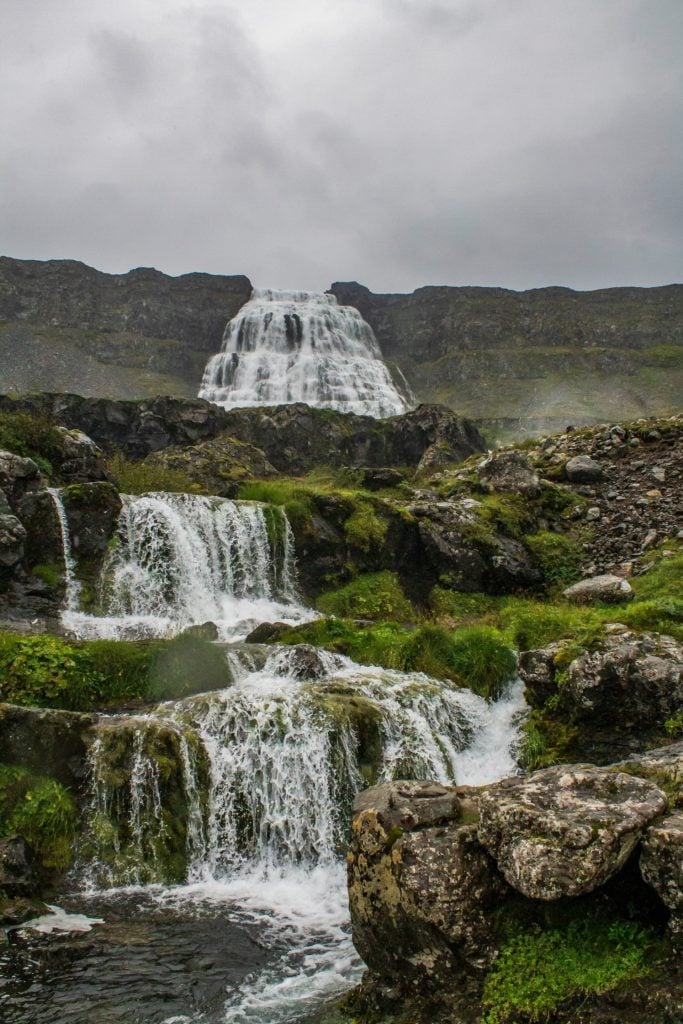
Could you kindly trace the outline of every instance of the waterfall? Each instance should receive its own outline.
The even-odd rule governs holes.
[[[198,396],[227,408],[304,402],[310,405],[376,417],[386,417],[406,412],[407,402],[392,380],[371,328],[354,307],[338,306],[334,295],[328,293],[292,292],[254,289],[251,298],[227,325],[220,353],[213,356],[207,364]]]
[[[512,747],[521,700],[520,685],[494,706],[475,695],[423,675],[355,665],[345,658],[296,647],[273,650],[259,667],[236,647],[230,663],[238,669],[236,683],[228,689],[161,705],[147,716],[113,716],[103,719],[90,754],[90,856],[101,884],[176,880],[179,862],[188,882],[228,880],[246,869],[274,870],[335,864],[343,852],[353,795],[370,783],[397,778],[433,778],[443,782],[485,783],[515,771]]]
[[[81,585],[75,575],[75,561],[73,557],[70,533],[67,515],[59,489],[55,488],[47,488],[54,505],[60,529],[63,557],[65,588],[65,611],[70,612],[76,611],[79,607],[81,592]]]
[[[222,498],[160,492],[134,497],[125,495],[116,536],[102,571],[100,603],[104,613],[97,615],[76,614],[74,604],[68,605],[65,622],[76,635],[126,638],[173,634],[194,623],[215,621],[224,640],[243,636],[261,620],[299,621],[304,613],[297,595],[293,534],[284,509],[253,502],[238,502]]]

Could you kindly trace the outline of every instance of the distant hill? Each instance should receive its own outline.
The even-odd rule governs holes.
[[[405,375],[419,400],[443,403],[478,421],[490,436],[519,436],[530,430],[563,428],[567,424],[664,414],[680,409],[683,390],[683,285],[578,292],[556,287],[517,292],[498,288],[426,287],[407,295],[376,295],[354,281],[331,286],[339,301],[355,306],[373,327],[387,361]],[[107,275],[76,261],[26,261],[0,257],[0,392],[67,391],[98,397],[133,398],[162,394],[187,397],[196,395],[207,357],[219,349],[225,324],[248,298],[252,287],[247,277],[194,274],[171,277],[146,267],[120,275]]]

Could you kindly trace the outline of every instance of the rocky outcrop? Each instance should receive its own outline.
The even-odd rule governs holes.
[[[91,731],[97,716],[85,713],[27,707],[0,703],[0,748],[3,762],[25,768],[36,774],[50,776],[71,789],[78,789],[84,780],[86,769],[85,764]],[[0,700],[2,696],[2,688],[0,683]]]
[[[236,496],[241,483],[250,479],[267,479],[277,476],[277,472],[267,459],[263,451],[248,443],[226,435],[220,435],[215,438],[184,447],[172,447],[149,455],[145,460],[147,464],[182,471],[189,480],[203,488],[209,494],[232,498]]]
[[[590,892],[607,881],[623,866],[649,824],[667,808],[667,797],[655,785],[627,774],[615,775],[586,766],[570,767],[560,766],[539,771],[528,777],[506,779],[489,789],[480,799],[479,840],[491,854],[509,884],[528,898],[548,900]]]
[[[374,330],[387,361],[398,364],[420,401],[442,401],[465,415],[485,422],[482,426],[520,436],[526,429],[551,432],[577,422],[577,409],[581,409],[581,422],[673,412],[679,407],[683,381],[681,350],[683,343],[683,285],[656,288],[613,288],[584,293],[555,287],[516,292],[500,288],[454,287],[425,287],[405,295],[377,295],[355,282],[333,283],[331,290],[340,302],[355,306]]]
[[[664,723],[683,708],[683,647],[674,638],[652,633],[637,634],[624,630],[606,636],[594,650],[581,652],[566,664],[567,644],[557,643],[540,650],[522,652],[519,659],[519,672],[526,685],[526,696],[529,704],[552,718],[574,727],[571,749],[564,753],[571,758],[583,758],[602,764],[645,748],[663,737]]]
[[[681,905],[680,843],[683,832],[679,811],[666,812],[683,794],[683,779],[667,794],[648,778],[639,777],[652,763],[669,768],[680,761],[683,743],[607,769],[575,764],[511,778],[484,788],[457,787],[428,782],[392,782],[370,788],[355,800],[348,864],[349,893],[354,943],[369,968],[351,1004],[356,1015],[373,1014],[383,1021],[443,1021],[464,1024],[481,1020],[485,982],[509,936],[510,920],[522,921],[524,934],[532,937],[551,922],[591,919],[595,914],[630,924],[614,926],[633,929],[633,918],[658,931],[669,920],[668,937],[677,942]],[[653,1014],[683,1010],[683,988],[665,946],[657,954],[664,959],[652,992],[642,998],[628,985],[613,994],[580,994],[581,1014],[571,1002],[564,1002],[552,1020],[578,1022],[613,1021],[609,1007],[618,1007],[617,1018],[645,1024]],[[522,1012],[515,1020],[533,1019]]]

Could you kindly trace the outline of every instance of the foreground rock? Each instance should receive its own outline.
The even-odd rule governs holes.
[[[599,914],[622,924],[633,920],[660,933],[668,918],[670,925],[652,966],[652,978],[602,993],[578,994],[576,1003],[563,1001],[551,1020],[568,1024],[626,1021],[636,1024],[677,1018],[683,1010],[683,986],[674,951],[665,943],[678,940],[683,903],[681,852],[683,821],[680,811],[666,809],[683,799],[683,742],[604,769],[584,764],[553,768],[479,788],[448,786],[430,782],[392,782],[373,787],[355,799],[348,864],[349,893],[354,943],[369,969],[349,1004],[353,1017],[393,1022],[476,1024],[481,1021],[484,986],[516,920],[527,937],[570,920],[585,921]],[[518,1024],[535,1018],[522,1014],[504,1020]],[[666,793],[652,779],[654,774],[666,788]]]
[[[557,753],[562,760],[581,758],[604,764],[660,741],[665,737],[665,723],[683,708],[683,646],[671,637],[654,633],[637,634],[624,630],[604,637],[594,650],[580,653],[567,664],[567,645],[562,643],[550,644],[547,648],[523,652],[519,659],[519,672],[525,683],[527,700],[539,714],[537,725],[551,730],[555,723],[562,724],[567,745]]]
[[[491,854],[508,882],[518,891],[530,898],[548,900],[590,892],[607,881],[623,866],[647,827],[667,806],[666,796],[653,784],[625,774],[614,776],[594,768],[558,766],[534,773],[531,777],[509,778],[490,788],[481,798],[478,838]]]

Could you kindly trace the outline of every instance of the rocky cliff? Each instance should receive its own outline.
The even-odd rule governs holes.
[[[406,376],[420,402],[441,402],[481,422],[491,438],[562,429],[568,424],[668,413],[677,409],[683,389],[683,285],[649,288],[618,288],[582,293],[563,288],[546,288],[517,293],[500,288],[424,287],[408,295],[376,295],[357,283],[336,283],[331,289],[340,302],[355,306],[374,329],[386,359]],[[87,396],[131,399],[161,394],[187,398],[196,395],[207,358],[219,349],[225,324],[248,298],[252,287],[247,277],[189,274],[173,278],[146,267],[121,275],[106,275],[75,261],[27,261],[0,258],[0,392],[75,391]]]
[[[330,288],[340,302],[355,306],[372,326],[386,359],[400,367],[420,400],[442,402],[478,420],[485,420],[490,435],[508,436],[528,430],[559,430],[567,424],[675,411],[683,386],[683,285],[650,288],[616,288],[587,292],[555,287],[516,292],[500,288],[460,287],[425,287],[405,295],[378,295],[357,283],[336,283]]]
[[[28,261],[0,257],[0,391],[76,390],[83,395],[127,398],[158,394],[195,396],[207,358],[219,349],[225,324],[248,298],[252,287],[246,276],[227,277],[196,273],[173,278],[151,268],[138,268],[122,275],[107,275],[74,260]]]

